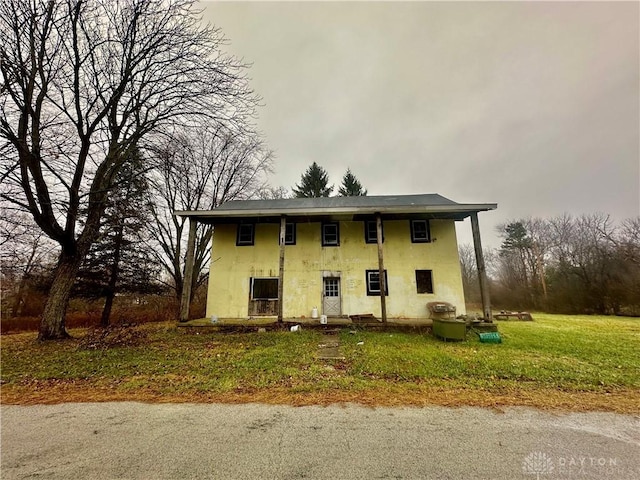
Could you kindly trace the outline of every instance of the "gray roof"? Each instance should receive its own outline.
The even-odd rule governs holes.
[[[282,215],[294,218],[317,217],[339,219],[351,219],[379,213],[386,218],[446,218],[461,220],[475,212],[497,209],[496,203],[468,204],[460,204],[437,194],[360,196],[342,197],[304,198],[264,200],[236,200],[227,202],[214,210],[202,211],[176,211],[175,215],[193,218],[210,223],[224,223],[238,219],[257,218],[263,221],[275,221]]]

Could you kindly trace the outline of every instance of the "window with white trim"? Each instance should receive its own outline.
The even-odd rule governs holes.
[[[328,222],[322,224],[322,246],[340,246],[339,224],[338,222]]]
[[[296,224],[294,223],[286,223],[285,228],[285,245],[295,245],[296,243]]]
[[[367,296],[380,296],[381,287],[380,286],[380,279],[379,270],[366,270],[366,278]],[[388,289],[387,271],[384,269],[385,291],[385,296],[388,296],[389,287]]]
[[[430,234],[430,226],[428,220],[410,220],[411,232],[411,239],[412,243],[427,243],[431,241]]]
[[[368,220],[364,222],[365,230],[364,229],[365,235],[365,243],[377,243],[377,220]],[[384,244],[384,225],[380,225],[382,226],[382,241]]]
[[[237,228],[237,236],[236,245],[243,246],[254,245],[254,238],[255,224],[239,224]]]

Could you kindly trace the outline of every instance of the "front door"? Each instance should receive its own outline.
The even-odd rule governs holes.
[[[340,283],[340,278],[332,277],[325,277],[323,284],[323,314],[329,316],[337,316],[341,315]]]

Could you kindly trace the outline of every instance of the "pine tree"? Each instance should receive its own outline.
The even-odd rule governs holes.
[[[81,296],[98,298],[105,297],[105,303],[101,320],[101,326],[108,326],[115,295],[120,292],[145,293],[154,291],[156,287],[154,280],[158,275],[159,267],[144,242],[145,227],[150,217],[148,190],[148,185],[144,172],[143,160],[136,150],[119,172],[116,178],[116,186],[110,193],[98,238],[91,248],[79,272],[75,293]]]
[[[291,189],[296,198],[306,198],[329,197],[335,186],[328,186],[328,173],[314,161],[313,163],[301,177],[300,185],[297,184]]]
[[[363,189],[362,185],[352,173],[350,169],[348,169],[342,179],[342,184],[339,188],[338,192],[340,196],[366,196],[368,191]]]

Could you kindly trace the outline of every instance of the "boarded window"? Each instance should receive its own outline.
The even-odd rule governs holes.
[[[415,270],[416,278],[416,285],[418,294],[424,294],[422,293],[430,294],[434,293],[433,287],[432,270]]]
[[[277,300],[278,296],[278,286],[279,278],[252,278],[251,287],[251,300]]]

